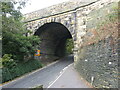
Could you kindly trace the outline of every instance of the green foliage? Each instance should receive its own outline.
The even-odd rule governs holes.
[[[16,67],[15,65],[15,67],[11,69],[12,68],[2,68],[2,82],[6,82],[7,81],[12,80],[20,76],[26,74],[24,73],[28,73],[32,71],[42,67],[42,64],[37,60],[29,60],[28,62],[22,63],[18,63]]]
[[[0,70],[2,67],[2,58],[0,58]]]
[[[118,19],[118,14],[120,11],[118,8],[118,6],[113,6],[113,10],[112,13],[111,13],[107,16],[109,21],[113,22],[115,19]]]
[[[15,61],[11,58],[13,56],[9,54],[5,54],[2,58],[2,59],[0,59],[1,60],[2,60],[2,64],[2,68],[13,68],[17,65]],[[0,61],[0,62],[1,62],[1,61]]]
[[[2,69],[0,67],[0,85],[2,82]]]
[[[37,86],[33,88],[29,89],[30,90],[39,90],[37,89],[43,90],[43,85],[38,85],[40,86]]]
[[[72,54],[73,53],[72,49],[74,48],[73,40],[71,39],[67,39],[66,44],[66,54]]]
[[[20,10],[16,10],[14,9],[14,5],[15,1],[14,4],[11,0],[11,2],[3,2],[2,5],[2,11],[3,15],[2,22],[2,37],[3,35],[2,39],[3,43],[2,42],[3,46],[2,46],[3,48],[2,50],[3,54],[2,52],[3,56],[5,54],[11,54],[13,59],[21,61],[22,60],[27,59],[26,57],[32,58],[34,54],[36,49],[37,49],[37,46],[40,42],[39,37],[35,36],[26,36],[26,35],[28,32],[29,31],[25,29],[24,25],[25,24],[20,21],[21,17],[21,15],[19,11]],[[6,15],[10,14],[9,15],[9,16]]]
[[[39,61],[35,60],[33,60],[33,57],[36,50],[37,49],[40,42],[40,41],[39,37],[35,36],[27,36],[28,33],[30,33],[29,30],[26,30],[26,27],[25,27],[23,22],[21,22],[22,16],[22,14],[20,12],[21,7],[25,5],[26,0],[22,0],[24,1],[17,2],[13,1],[7,2],[2,2],[2,9],[1,7],[2,13],[2,58],[0,59],[0,63],[1,61],[3,65],[0,66],[0,71],[2,68],[2,82],[6,82],[7,81],[12,80],[17,77],[36,69],[42,67],[42,65]],[[17,4],[18,8],[16,10],[15,8],[15,4]]]
[[[115,22],[113,21],[118,20],[118,16],[120,12],[119,7],[118,9],[118,4],[117,6],[116,4],[112,6],[112,10],[111,11],[107,16],[106,14],[106,19],[104,19],[101,23],[100,22],[97,26],[98,31],[100,27],[104,26],[104,25],[109,23],[110,22]]]
[[[17,60],[22,60],[27,59],[23,57],[28,56],[32,55],[33,56],[35,52],[35,51],[37,48],[37,46],[40,42],[39,38],[36,36],[31,36],[27,37],[20,34],[14,34],[10,32],[7,32],[3,31],[3,50],[2,48],[3,52],[2,55],[3,53],[3,55],[7,53],[8,54],[12,54],[14,59]]]
[[[22,10],[22,6],[23,8],[28,0],[21,0],[19,1],[14,1],[4,2],[0,2],[2,6],[1,11],[2,9],[2,15],[5,16],[9,15],[10,16],[14,18],[14,19],[19,21],[21,19],[19,18],[23,16],[22,15],[20,11],[21,8]],[[15,7],[16,4],[16,9]]]

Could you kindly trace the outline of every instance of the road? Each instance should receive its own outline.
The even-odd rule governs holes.
[[[52,88],[79,88],[81,90],[84,88],[93,88],[90,83],[89,83],[81,77],[79,73],[74,69],[74,65],[72,64],[71,64],[66,68],[65,68],[59,77],[48,87],[49,89],[47,90],[50,90]]]
[[[73,63],[73,56],[68,56],[70,57],[66,57],[60,60],[54,64],[51,65],[46,68],[39,70],[36,72],[23,77],[19,79],[4,85],[3,86],[2,88],[28,88],[35,87],[41,85],[43,85],[44,88],[48,88],[48,86],[49,86],[57,79],[60,74],[60,73],[64,68]]]

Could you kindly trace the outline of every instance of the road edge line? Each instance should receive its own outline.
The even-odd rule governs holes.
[[[32,72],[29,72],[23,75],[12,80],[4,83],[0,85],[1,86],[3,87],[4,86],[14,82],[23,78],[25,78],[25,77],[33,74],[46,68],[57,63],[58,62],[60,61],[56,61],[52,63],[47,65],[48,66],[46,66],[42,68],[37,69]]]
[[[73,66],[73,63],[69,65],[64,68],[61,72],[62,72],[53,82],[53,83],[48,86],[47,89],[51,87],[59,78],[63,75],[67,68],[71,66],[72,64]]]

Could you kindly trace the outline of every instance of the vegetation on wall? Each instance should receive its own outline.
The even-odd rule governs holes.
[[[87,36],[87,34],[84,39],[85,43],[84,41],[84,45],[81,46],[85,46],[90,45],[96,43],[97,43],[102,40],[103,40],[107,37],[113,37],[115,42],[118,37],[118,22],[119,24],[118,19],[119,10],[117,5],[116,4],[111,7],[112,9],[110,13],[105,16],[105,19],[100,19],[103,21],[100,21],[97,25],[92,28],[89,29],[89,32],[86,32],[91,34],[91,36]],[[98,17],[100,16],[96,17],[96,18],[100,18]]]
[[[96,88],[118,88],[118,79],[119,81],[118,72],[118,45],[119,41],[118,32],[119,29],[118,28],[119,23],[118,21],[119,9],[117,5],[111,6],[114,4],[110,4],[112,5],[108,8],[109,7],[102,7],[104,8],[97,10],[100,11],[103,13],[106,11],[104,11],[105,9],[108,11],[113,10],[107,15],[102,17],[97,13],[93,14],[97,17],[92,18],[94,19],[88,22],[91,23],[94,21],[98,20],[99,17],[100,23],[95,24],[91,27],[88,30],[86,36],[85,36],[83,41],[84,41],[82,48],[79,49],[79,54],[78,59],[76,63],[76,67],[79,72],[80,72],[81,76],[82,76]]]

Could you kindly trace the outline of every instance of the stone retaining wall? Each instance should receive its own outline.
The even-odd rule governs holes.
[[[75,67],[80,74],[82,76],[95,87],[98,88],[118,88],[118,50],[118,29],[117,24],[118,24],[116,19],[113,19],[116,21],[111,21],[111,24],[108,19],[109,18],[108,15],[112,13],[115,13],[114,8],[115,6],[116,8],[118,3],[111,3],[107,5],[106,6],[95,11],[93,11],[88,15],[90,19],[87,21],[86,22],[86,30],[85,34],[82,38],[82,43],[78,45],[78,52],[76,56]]]
[[[115,50],[115,52],[113,52],[112,47],[110,45],[110,38],[105,39],[107,40],[101,41],[93,45],[91,45],[84,47],[80,49],[80,52],[78,57],[79,59],[76,63],[76,67],[78,71],[83,77],[84,78],[91,83],[94,87],[101,88],[118,88],[118,59],[117,48],[117,44],[114,46]],[[93,77],[93,82],[92,80]]]

